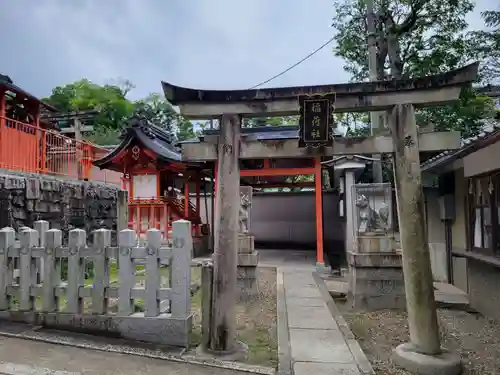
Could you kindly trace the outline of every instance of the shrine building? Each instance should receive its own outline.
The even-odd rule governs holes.
[[[204,254],[207,250],[209,235],[208,225],[203,225],[200,215],[200,200],[202,189],[206,190],[207,186],[206,178],[210,173],[204,163],[194,162],[182,162],[180,154],[175,146],[170,134],[141,117],[137,116],[130,119],[124,130],[121,143],[107,155],[100,159],[93,162],[96,167],[123,173],[123,181],[122,188],[128,191],[129,228],[134,229],[139,237],[144,236],[148,229],[155,228],[161,231],[164,239],[170,239],[173,220],[184,219],[192,222],[192,231],[195,243],[195,255]],[[190,200],[190,192],[195,193],[194,205]]]

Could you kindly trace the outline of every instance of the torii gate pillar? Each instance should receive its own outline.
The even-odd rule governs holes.
[[[217,147],[218,152],[217,167],[217,185],[214,230],[214,251],[213,258],[214,264],[212,298],[212,302],[210,318],[210,336],[209,349],[218,356],[233,355],[240,351],[244,357],[245,348],[236,341],[236,318],[235,314],[236,298],[238,237],[239,227],[240,187],[240,179],[239,156],[241,119],[240,115],[222,115],[220,123],[220,135]]]
[[[421,175],[417,127],[415,120],[414,106],[410,104],[395,105],[390,113],[389,122],[395,151],[394,160],[394,171],[397,199],[404,279],[410,338],[410,342],[399,345],[394,351],[394,362],[413,373],[425,375],[438,373],[442,374],[457,375],[461,373],[461,362],[460,357],[442,349],[440,345],[440,339],[435,302],[429,248],[425,230],[424,213],[424,202]]]

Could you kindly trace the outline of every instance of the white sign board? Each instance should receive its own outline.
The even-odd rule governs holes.
[[[157,175],[132,175],[133,191],[133,199],[157,199]]]

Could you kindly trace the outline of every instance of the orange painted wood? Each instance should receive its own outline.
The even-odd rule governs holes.
[[[38,165],[39,145],[36,128],[32,126],[16,121],[4,118],[1,130],[2,134],[0,145],[0,167],[34,173],[38,172]]]
[[[0,90],[0,146],[2,145],[4,136],[3,136],[2,132],[5,126],[5,119],[6,103],[5,90],[1,89]],[[0,158],[0,167],[2,162]]]
[[[199,216],[200,212],[200,204],[201,186],[200,175],[198,172],[196,175],[196,193],[195,210],[198,214]],[[196,225],[196,231],[198,235],[199,229],[199,225]]]
[[[160,183],[161,179],[161,173],[158,171],[156,174],[156,196],[159,197],[162,195]]]
[[[184,200],[185,198],[184,207],[184,211],[185,219],[187,220],[189,216],[189,208],[190,204],[189,195],[189,183],[187,177],[186,179],[184,191]]]

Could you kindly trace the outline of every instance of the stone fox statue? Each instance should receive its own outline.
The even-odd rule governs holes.
[[[370,207],[368,199],[365,195],[359,195],[357,198],[355,203],[359,210],[359,224],[358,231],[359,233],[374,232],[384,232],[388,230],[389,212],[389,208],[384,202],[381,206],[378,212],[371,207]]]
[[[248,234],[249,232],[249,214],[248,210],[251,204],[250,201],[249,197],[245,194],[241,194],[240,199],[239,219],[240,233],[244,234]]]

